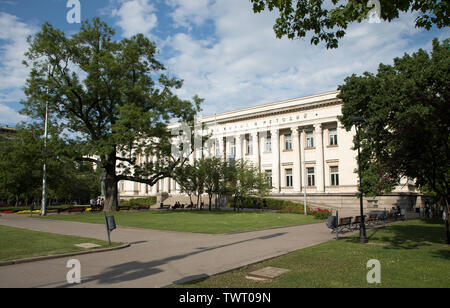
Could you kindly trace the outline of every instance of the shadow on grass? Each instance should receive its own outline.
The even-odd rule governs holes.
[[[443,224],[430,224],[418,221],[415,223],[407,222],[402,224],[388,225],[384,228],[379,228],[367,231],[369,242],[373,242],[385,244],[384,249],[415,249],[422,247],[430,246],[433,244],[445,244],[445,233]],[[356,243],[360,242],[358,236],[354,236],[346,239],[347,242]],[[449,251],[443,250],[442,249],[440,255],[444,258],[449,258]]]
[[[101,285],[105,285],[133,281],[138,280],[149,276],[164,272],[160,267],[166,264],[211,251],[229,247],[257,240],[264,240],[270,238],[280,237],[287,233],[277,233],[267,236],[262,236],[224,244],[207,247],[199,247],[194,251],[187,252],[182,254],[170,256],[162,259],[145,262],[135,260],[112,266],[108,268],[103,272],[86,278],[81,281],[84,283],[88,283],[95,282]],[[172,283],[178,283],[191,281],[197,279],[203,279],[207,277],[206,273],[202,275],[185,277]],[[60,287],[69,287],[72,285],[65,284]]]

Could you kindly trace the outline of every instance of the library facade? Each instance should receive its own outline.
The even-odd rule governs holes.
[[[193,152],[190,158],[191,162],[199,157],[213,155],[227,159],[243,159],[248,160],[261,171],[265,172],[273,187],[270,197],[303,202],[306,194],[307,204],[338,209],[359,207],[359,200],[356,196],[358,191],[357,158],[357,151],[353,149],[354,127],[350,132],[344,129],[338,118],[341,114],[342,101],[337,98],[338,90],[316,95],[294,99],[203,117],[201,121],[206,127],[210,137],[207,150]],[[390,208],[398,205],[404,208],[411,209],[422,202],[412,180],[404,179],[392,193],[374,198],[365,198],[364,205],[369,208]],[[145,184],[125,181],[119,183],[120,198],[124,199],[163,195],[174,197],[180,195],[179,185],[172,179],[167,178],[152,187]],[[178,125],[172,123],[172,128]]]

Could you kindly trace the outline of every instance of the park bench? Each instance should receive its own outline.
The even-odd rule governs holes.
[[[337,227],[338,228],[338,232],[343,232],[344,230],[351,231],[352,231],[352,217],[344,217],[339,219],[339,223]]]
[[[373,224],[378,222],[378,215],[376,214],[369,214],[368,218],[366,220],[367,224]]]
[[[355,217],[352,223],[352,229],[354,230],[358,230],[360,228],[361,220],[361,216],[355,216]]]
[[[160,204],[160,209],[166,209],[167,210],[171,208],[171,206],[169,205]]]

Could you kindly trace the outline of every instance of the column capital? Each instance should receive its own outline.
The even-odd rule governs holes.
[[[315,124],[313,125],[316,132],[322,132],[322,124],[320,123]]]
[[[293,136],[294,137],[298,136],[300,132],[299,133],[299,128],[297,127],[291,127],[291,132]]]
[[[278,128],[274,128],[270,130],[272,136],[279,136],[279,130]]]

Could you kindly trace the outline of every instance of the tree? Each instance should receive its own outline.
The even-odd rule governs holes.
[[[339,87],[340,92],[338,96],[343,102],[341,121],[348,130],[351,128],[350,119],[356,116],[363,117],[366,121],[361,130],[361,148],[364,190],[373,193],[388,191],[403,177],[415,178],[417,188],[430,190],[441,200],[447,212],[450,193],[450,110],[449,106],[450,90],[450,38],[441,43],[435,38],[431,55],[422,49],[411,55],[406,54],[401,58],[395,58],[393,65],[380,64],[376,75],[367,72],[360,76],[353,75],[345,79],[345,83]],[[447,243],[450,243],[447,217],[446,224]]]
[[[205,191],[208,195],[209,199],[209,209],[211,212],[211,208],[212,200],[213,196],[220,194],[221,190],[221,179],[222,175],[221,171],[224,163],[223,160],[215,157],[210,158],[205,158],[202,163],[205,175],[204,187]]]
[[[0,137],[0,187],[2,192],[6,198],[10,197],[14,198],[16,208],[19,204],[20,198],[35,198],[39,199],[39,189],[42,182],[42,143],[40,137],[29,130],[19,128],[13,138]]]
[[[244,160],[238,160],[229,163],[227,169],[225,178],[227,179],[227,186],[226,190],[233,196],[234,209],[241,207],[243,198],[256,195],[262,196],[267,194],[272,187],[267,183],[267,179],[265,174],[261,172],[249,162]]]
[[[376,10],[380,15],[378,17],[385,21],[391,21],[399,17],[400,12],[418,12],[419,16],[416,20],[416,27],[424,28],[428,30],[434,25],[440,28],[448,27],[450,23],[449,15],[450,5],[448,1],[435,0],[431,1],[413,0],[402,0],[398,1],[384,0],[348,0],[344,1],[334,0],[330,1],[318,0],[250,0],[253,5],[253,12],[258,13],[264,11],[267,7],[269,11],[276,9],[279,11],[279,16],[276,20],[274,30],[278,38],[286,36],[290,39],[297,37],[305,37],[309,31],[314,33],[311,39],[311,43],[316,45],[321,41],[326,43],[327,48],[337,48],[339,39],[343,37],[349,24],[355,21],[359,23],[366,18],[370,12]]]
[[[171,134],[166,127],[170,120],[177,120],[190,123],[200,108],[201,99],[195,96],[192,101],[179,99],[172,91],[182,86],[182,81],[164,74],[165,67],[156,58],[157,50],[155,44],[141,34],[117,41],[112,41],[115,31],[97,17],[90,21],[83,21],[80,31],[69,38],[61,31],[46,23],[42,27],[41,31],[28,39],[30,46],[25,64],[32,67],[25,88],[26,100],[22,102],[25,107],[22,112],[38,120],[42,120],[42,114],[47,100],[52,122],[67,133],[64,138],[74,151],[73,157],[80,161],[89,161],[96,164],[105,171],[105,211],[115,211],[118,207],[118,181],[127,180],[153,185],[160,179],[171,176],[174,168],[186,161],[185,157],[174,158],[171,154]],[[155,156],[159,159],[155,162],[147,158]],[[45,95],[48,88],[50,95]]]

